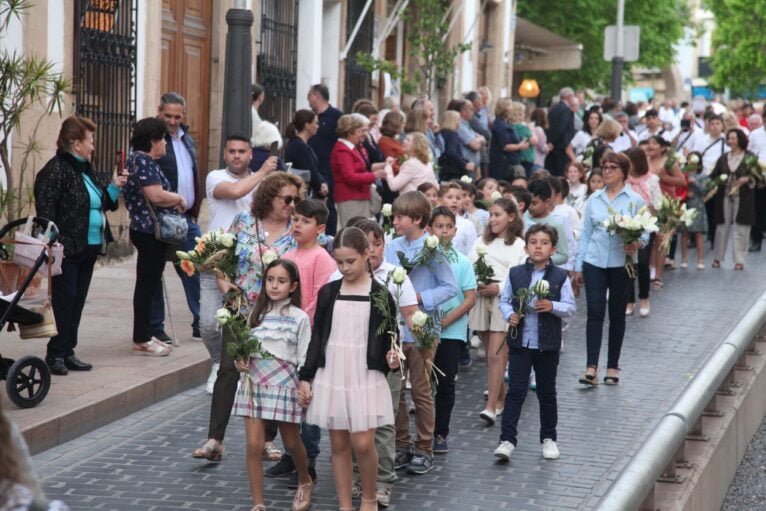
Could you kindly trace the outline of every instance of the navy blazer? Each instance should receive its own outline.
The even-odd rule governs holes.
[[[195,185],[195,196],[194,203],[187,213],[194,219],[198,217],[203,194],[200,184],[197,159],[198,157],[196,143],[190,135],[188,126],[183,124],[179,127],[184,131],[181,141],[190,153],[192,160],[192,165],[193,177]],[[166,178],[168,179],[172,192],[178,193],[178,177],[177,164],[171,136],[168,132],[165,136],[166,144],[166,152],[164,156],[156,160]]]

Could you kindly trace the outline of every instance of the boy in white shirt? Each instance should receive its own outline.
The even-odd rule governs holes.
[[[467,256],[472,248],[473,244],[477,237],[477,232],[473,223],[462,216],[460,210],[463,200],[463,190],[459,182],[453,181],[449,181],[442,184],[439,190],[439,196],[440,204],[450,209],[456,216],[457,233],[454,238],[452,244],[458,251]]]

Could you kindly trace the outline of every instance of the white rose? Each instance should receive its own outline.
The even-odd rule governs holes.
[[[480,244],[478,245],[477,245],[475,250],[477,255],[480,256],[485,256],[487,253],[487,248],[484,244]]]
[[[274,252],[273,251],[269,251],[262,254],[262,263],[264,267],[269,265],[270,264],[274,261],[278,259],[278,255]]]
[[[463,175],[460,180],[465,183],[469,183],[468,184],[472,183],[472,178],[467,175]]]
[[[221,243],[224,247],[229,248],[230,248],[234,245],[235,237],[232,233],[226,233],[221,235]]]
[[[501,192],[496,190],[491,194],[491,199],[493,202],[503,197]]]
[[[219,324],[223,325],[227,323],[230,318],[231,320],[231,313],[228,309],[224,308],[220,308],[215,312],[215,317]]]
[[[692,164],[695,164],[699,163],[699,158],[698,156],[693,154],[689,157],[688,162]]]
[[[683,155],[679,154],[677,156],[677,160],[681,166],[685,165],[687,161],[685,157]]]
[[[439,243],[439,239],[436,235],[431,235],[426,239],[425,244],[429,249],[434,249],[438,247]]]
[[[428,315],[421,311],[416,311],[412,317],[412,321],[414,326],[423,327],[427,323],[428,319]]]
[[[406,270],[402,267],[398,266],[391,272],[392,279],[395,284],[400,285],[404,282],[407,276]]]
[[[550,286],[548,280],[542,279],[535,284],[534,289],[535,293],[539,296],[544,296],[548,294],[550,290]]]
[[[388,203],[384,204],[381,209],[381,214],[385,217],[390,217],[392,214],[392,205]]]

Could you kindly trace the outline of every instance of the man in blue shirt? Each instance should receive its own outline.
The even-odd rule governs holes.
[[[556,459],[560,456],[556,445],[557,435],[557,414],[556,377],[562,338],[562,319],[573,316],[577,309],[567,271],[553,265],[551,257],[556,250],[558,232],[548,224],[535,224],[528,229],[525,236],[529,258],[525,264],[511,268],[498,305],[512,328],[508,338],[509,354],[509,380],[502,420],[500,442],[493,455],[498,458],[508,462],[517,443],[517,425],[527,392],[530,370],[534,369],[537,380],[537,394],[540,412],[540,439],[544,459]],[[528,304],[521,304],[518,295],[519,289],[538,289]]]
[[[318,161],[318,169],[329,188],[326,204],[330,212],[326,228],[326,235],[335,235],[337,227],[337,214],[333,198],[334,187],[330,165],[330,156],[338,138],[336,131],[338,120],[344,113],[329,104],[329,91],[326,85],[320,84],[311,85],[307,99],[312,110],[317,114],[319,126],[316,134],[307,141],[308,145],[313,149]]]
[[[398,237],[385,247],[385,260],[393,264],[407,266],[407,262],[417,262],[408,274],[416,292],[420,308],[432,317],[438,330],[440,323],[438,307],[457,293],[456,282],[449,264],[441,249],[437,247],[430,249],[434,254],[422,262],[419,257],[424,250],[429,236],[424,230],[428,223],[431,213],[430,203],[421,192],[414,191],[402,194],[393,203],[393,223]],[[417,433],[414,452],[412,451],[409,430],[409,418],[404,387],[401,392],[396,421],[397,436],[396,440],[397,452],[395,462],[396,469],[405,468],[412,474],[425,474],[433,468],[432,449],[434,426],[434,405],[430,382],[426,375],[429,363],[434,359],[434,349],[419,349],[411,331],[405,323],[402,327],[402,348],[406,357],[406,364],[409,371],[413,401],[415,405],[415,418]]]

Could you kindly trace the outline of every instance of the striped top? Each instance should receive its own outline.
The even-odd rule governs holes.
[[[263,349],[267,351],[276,358],[291,363],[298,369],[303,365],[311,336],[311,329],[308,316],[304,311],[290,304],[288,299],[273,303],[272,309],[266,313],[260,325],[251,329],[251,335],[261,341]]]

